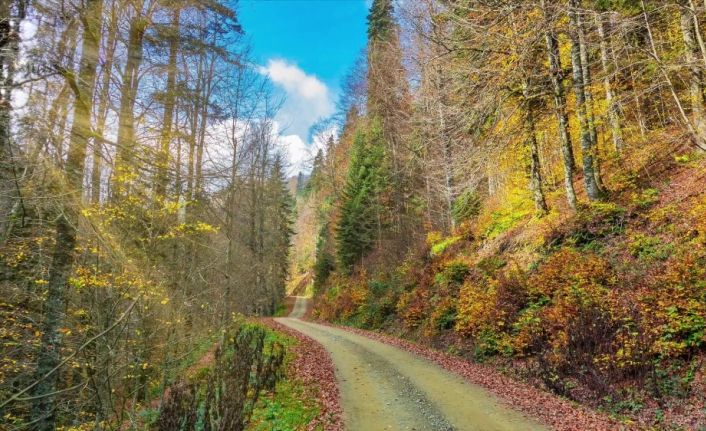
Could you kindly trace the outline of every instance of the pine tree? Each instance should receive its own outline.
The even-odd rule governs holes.
[[[394,28],[393,9],[392,0],[374,0],[368,16],[368,34],[369,40],[389,40],[390,33]]]
[[[329,252],[329,224],[325,223],[321,227],[317,237],[314,268],[314,288],[317,292],[320,287],[324,286],[330,274],[335,268],[335,264],[334,259]]]
[[[314,159],[311,173],[308,182],[307,182],[304,190],[306,195],[307,194],[318,191],[322,185],[323,178],[324,174],[324,155],[323,150],[319,149]]]
[[[389,223],[385,218],[386,198],[389,194],[389,176],[388,157],[379,121],[372,121],[366,133],[358,129],[354,139],[346,186],[342,196],[341,217],[336,234],[338,258],[343,269],[350,272],[356,263],[382,239],[382,230]]]
[[[265,282],[268,312],[273,313],[276,305],[285,295],[285,284],[288,273],[288,261],[291,242],[293,218],[293,199],[288,189],[283,167],[282,157],[278,154],[274,158],[265,187],[267,199],[265,234],[266,242],[264,250],[267,272]]]

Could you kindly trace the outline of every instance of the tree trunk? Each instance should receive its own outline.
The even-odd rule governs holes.
[[[600,198],[600,190],[596,181],[594,167],[595,147],[593,144],[587,112],[587,104],[583,74],[583,69],[581,59],[581,51],[578,33],[579,24],[578,15],[576,8],[576,0],[572,0],[569,11],[569,16],[571,24],[573,28],[571,34],[572,43],[571,52],[573,76],[573,85],[576,101],[576,113],[578,118],[581,136],[582,159],[583,165],[584,181],[587,194],[590,200],[596,200]]]
[[[116,3],[114,2],[111,8],[110,19],[107,28],[107,39],[105,47],[106,57],[102,72],[101,87],[98,99],[98,117],[96,123],[96,128],[92,158],[93,163],[91,177],[91,201],[95,204],[100,203],[101,191],[101,185],[103,154],[103,142],[109,104],[109,93],[118,32],[117,25],[117,14]]]
[[[179,46],[180,17],[181,11],[177,6],[173,12],[170,34],[169,55],[167,71],[167,80],[164,98],[164,110],[162,132],[161,132],[157,164],[156,193],[158,197],[165,197],[168,181],[168,175],[170,148],[172,133],[172,125],[175,108],[176,92],[177,58]]]
[[[444,186],[444,194],[446,206],[446,216],[449,221],[449,225],[453,230],[455,227],[455,221],[452,214],[453,200],[453,180],[452,167],[451,140],[448,135],[446,128],[446,121],[444,110],[444,94],[445,90],[441,67],[437,65],[436,69],[437,91],[436,100],[439,123],[439,130],[443,154]]]
[[[613,66],[612,53],[609,48],[608,39],[606,28],[608,24],[602,14],[596,14],[596,22],[599,34],[600,42],[601,62],[604,75],[603,82],[605,93],[608,114],[613,142],[615,149],[618,154],[622,153],[624,145],[620,112],[620,107],[615,99],[611,81],[615,72]]]
[[[57,220],[56,231],[56,240],[49,275],[42,327],[42,334],[36,374],[36,379],[40,381],[35,388],[32,418],[38,431],[49,431],[55,429],[56,415],[55,394],[58,388],[58,375],[55,369],[60,362],[61,343],[59,330],[62,325],[66,299],[66,288],[74,258],[80,202],[82,198],[83,178],[87,146],[91,132],[91,115],[95,86],[95,73],[98,61],[100,41],[100,26],[103,4],[102,0],[89,0],[84,11],[84,28],[78,79],[70,84],[75,92],[73,122],[65,170],[69,195]],[[66,79],[73,80],[73,76],[67,74]]]
[[[3,91],[0,95],[0,241],[5,241],[10,234],[9,230],[12,225],[13,212],[20,197],[16,173],[15,159],[12,149],[11,128],[12,104],[12,91],[14,87],[15,63],[18,55],[20,38],[19,31],[19,23],[23,19],[25,6],[23,1],[14,2],[17,10],[17,15],[13,17],[12,2],[8,0],[1,0],[0,5],[0,87]]]
[[[142,15],[139,9],[136,16],[132,18],[129,29],[127,47],[127,59],[122,78],[121,98],[118,124],[117,149],[112,186],[112,197],[117,201],[129,193],[129,185],[136,170],[134,164],[135,149],[134,108],[139,80],[139,70],[143,57],[143,41],[147,26],[147,18]]]
[[[704,110],[703,79],[702,69],[698,60],[698,48],[695,36],[695,27],[694,23],[695,17],[688,1],[682,1],[680,5],[680,21],[683,39],[686,65],[690,73],[689,89],[691,108],[691,116],[698,146],[702,149],[706,149],[706,114]]]
[[[557,38],[555,33],[551,28],[551,22],[549,13],[545,0],[541,0],[541,5],[544,13],[547,29],[545,33],[545,37],[547,48],[554,101],[560,137],[563,160],[565,187],[569,207],[575,210],[577,206],[577,200],[573,184],[573,176],[575,165],[573,151],[568,126],[568,116],[566,110],[566,101],[563,84],[563,74]]]
[[[576,11],[577,23],[577,27],[582,70],[583,86],[586,99],[586,110],[588,125],[594,153],[593,152],[594,174],[595,180],[600,193],[603,193],[605,189],[602,181],[600,165],[600,154],[598,144],[598,135],[595,120],[595,108],[592,90],[592,76],[590,66],[591,57],[586,39],[585,23],[581,12]]]
[[[548,207],[546,201],[543,191],[541,169],[539,154],[539,149],[536,134],[536,123],[533,104],[528,91],[528,86],[526,82],[523,94],[525,109],[525,120],[527,137],[527,141],[530,151],[530,189],[532,193],[536,211],[539,216],[545,215],[548,211]]]

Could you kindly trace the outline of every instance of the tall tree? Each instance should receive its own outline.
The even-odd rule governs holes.
[[[105,59],[102,66],[100,82],[100,89],[98,96],[98,107],[95,134],[93,144],[92,160],[91,183],[91,201],[95,204],[99,203],[101,198],[101,183],[103,171],[104,145],[106,126],[110,102],[110,96],[111,80],[113,76],[113,68],[117,43],[119,14],[118,9],[118,2],[114,1],[111,5],[109,16],[105,24]]]
[[[697,36],[695,24],[697,20],[689,0],[679,0],[680,20],[680,24],[684,46],[684,52],[685,64],[690,73],[690,77],[688,82],[691,116],[696,144],[701,149],[706,150],[706,112],[704,106],[704,85],[703,66],[699,58],[700,50],[697,43]]]
[[[569,9],[569,17],[572,27],[570,32],[572,41],[571,52],[573,75],[573,85],[576,102],[576,114],[578,118],[581,144],[584,180],[587,194],[590,200],[600,199],[601,191],[596,178],[596,161],[597,155],[589,112],[589,107],[586,84],[584,80],[585,74],[582,58],[581,38],[580,34],[582,25],[577,0],[570,0]]]
[[[11,116],[12,118],[12,92],[15,87],[15,69],[18,58],[20,37],[20,23],[26,14],[26,5],[24,0],[3,0],[0,4],[0,140],[0,243],[8,237],[13,215],[17,206],[21,204],[17,180],[16,161],[13,152]]]
[[[59,331],[62,325],[68,280],[74,259],[80,203],[82,199],[84,167],[88,143],[92,133],[91,118],[99,53],[103,4],[103,0],[89,0],[82,11],[83,35],[78,75],[68,70],[61,71],[75,93],[75,100],[69,148],[65,167],[66,183],[69,192],[56,221],[56,237],[47,287],[48,292],[44,307],[44,318],[42,324],[42,335],[37,365],[36,378],[38,383],[35,388],[33,411],[33,421],[37,430],[47,431],[56,429],[56,413],[55,400],[57,389],[58,376],[57,369],[60,363],[61,335]]]
[[[573,178],[575,166],[575,162],[568,124],[567,106],[564,87],[564,74],[561,61],[557,36],[553,29],[554,19],[554,15],[547,5],[545,0],[540,0],[545,20],[545,37],[547,50],[549,61],[550,74],[553,92],[556,115],[558,123],[563,160],[566,197],[570,208],[576,209],[577,205],[577,201],[573,183]]]
[[[170,162],[169,158],[170,154],[170,144],[172,140],[172,133],[176,99],[177,69],[177,59],[180,42],[180,26],[181,6],[177,4],[173,6],[171,22],[167,30],[168,34],[167,37],[169,49],[167,68],[167,76],[166,87],[163,95],[164,109],[161,133],[156,164],[157,171],[155,189],[158,196],[165,198],[168,180],[168,173]]]
[[[131,2],[133,7],[133,14],[130,18],[130,23],[126,43],[126,61],[122,74],[120,103],[119,107],[118,124],[117,147],[111,192],[113,198],[119,200],[129,193],[129,183],[134,181],[137,170],[135,165],[136,149],[137,144],[135,133],[135,107],[140,79],[140,67],[143,61],[144,49],[144,38],[150,23],[153,4],[149,1],[146,6],[141,2]]]
[[[603,83],[610,127],[614,147],[617,153],[623,152],[624,142],[620,106],[616,97],[613,82],[615,78],[615,62],[613,56],[610,31],[611,18],[608,16],[613,14],[602,12],[596,12],[596,25],[599,35],[601,62],[603,73]]]
[[[388,190],[388,163],[381,125],[374,119],[368,130],[358,130],[353,141],[347,181],[342,197],[340,220],[336,231],[337,255],[342,267],[349,273],[373,247],[381,242],[383,228],[388,224],[383,215],[385,194]]]

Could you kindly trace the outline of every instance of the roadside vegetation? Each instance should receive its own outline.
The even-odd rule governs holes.
[[[400,335],[499,369],[568,399],[605,412],[629,426],[650,429],[702,429],[706,424],[706,376],[706,202],[703,118],[703,33],[704,8],[694,2],[531,1],[527,2],[418,2],[406,4],[374,0],[369,18],[366,64],[351,71],[339,122],[342,132],[315,161],[310,180],[298,195],[298,225],[309,230],[294,237],[296,259],[290,270],[315,290],[314,318]],[[414,76],[414,86],[408,83],[400,69]]]

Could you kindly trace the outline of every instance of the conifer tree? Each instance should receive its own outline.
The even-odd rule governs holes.
[[[336,234],[338,259],[345,270],[350,272],[356,263],[382,239],[382,228],[388,224],[384,214],[385,199],[389,191],[389,177],[388,156],[382,136],[382,129],[378,121],[373,121],[368,127],[367,133],[358,129],[353,143],[347,181],[343,194],[341,208],[341,217]]]

